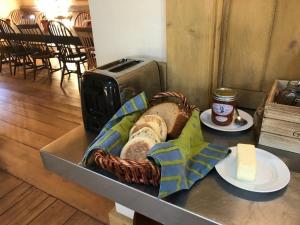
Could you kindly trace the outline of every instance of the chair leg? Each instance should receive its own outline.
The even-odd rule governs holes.
[[[36,59],[33,59],[33,68],[34,76],[34,80],[36,80],[37,70],[37,64]]]
[[[10,54],[8,56],[9,63],[10,75],[12,76],[13,75],[12,72],[12,60],[13,60]]]
[[[44,63],[45,61],[45,66],[48,72],[48,75],[50,81],[51,79],[51,73],[50,64],[50,60],[49,59],[45,59]]]
[[[18,57],[15,57],[14,62],[14,76],[16,76],[16,69],[19,59],[18,61]]]
[[[51,72],[52,74],[53,70],[51,62],[51,59],[50,58],[46,60],[48,60],[48,65]]]
[[[59,65],[60,69],[64,69],[62,67],[62,62],[58,57]]]
[[[77,71],[78,85],[79,91],[80,93],[81,87],[81,73],[80,62],[77,62],[76,65],[77,69],[76,67]]]
[[[68,79],[69,81],[71,77],[71,73],[69,69],[67,68],[69,74]]]
[[[26,79],[26,56],[23,56],[23,67],[24,79]]]
[[[63,61],[63,67],[62,71],[61,80],[60,86],[62,86],[64,78],[66,67],[65,63]]]

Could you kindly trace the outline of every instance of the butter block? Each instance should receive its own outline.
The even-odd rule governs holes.
[[[238,144],[237,147],[237,179],[241,180],[250,181],[254,181],[256,177],[256,150],[254,145],[246,144]]]

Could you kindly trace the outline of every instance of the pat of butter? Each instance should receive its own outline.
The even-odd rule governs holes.
[[[238,144],[237,147],[237,179],[242,180],[250,181],[254,181],[256,177],[256,150],[254,145],[244,144]]]

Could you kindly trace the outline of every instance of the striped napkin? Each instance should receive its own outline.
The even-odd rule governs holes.
[[[121,151],[123,147],[127,142],[129,138],[129,132],[131,128],[139,117],[148,107],[148,102],[146,96],[144,92],[143,92],[126,102],[107,123],[102,129],[99,134],[90,145],[86,151],[84,155],[81,163],[85,166],[87,166],[87,161],[88,157],[92,151],[96,148],[100,148],[114,155],[119,156]]]
[[[194,183],[207,175],[209,171],[213,169],[216,164],[226,156],[228,152],[228,148],[221,146],[210,144],[204,141],[201,130],[198,110],[193,112],[181,134],[177,139],[157,144],[149,151],[148,158],[152,160],[161,167],[161,175],[159,193],[159,198],[162,198],[184,189],[190,189]],[[91,152],[96,148],[100,148],[114,155],[120,155],[122,148],[128,140],[129,131],[142,112],[148,108],[148,105],[145,93],[141,93],[124,104],[112,118],[104,127],[100,133],[90,145],[84,155],[82,162],[83,166],[87,166],[87,159]]]
[[[177,139],[162,143],[157,144],[152,148],[148,154],[148,157],[152,158],[156,163],[161,166],[161,174],[159,196],[161,198],[165,197],[171,194],[184,189],[190,189],[195,182],[205,177],[214,166],[228,154],[228,148],[212,144],[205,142],[202,135],[198,111],[194,111],[186,124],[181,134]]]

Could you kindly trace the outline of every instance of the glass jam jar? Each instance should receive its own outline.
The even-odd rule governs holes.
[[[237,92],[232,89],[228,88],[218,88],[220,89],[216,89],[213,93],[212,107],[212,111],[211,118],[214,124],[221,126],[226,126],[230,124],[231,124],[232,120],[233,120],[234,110],[236,106],[236,93]]]

